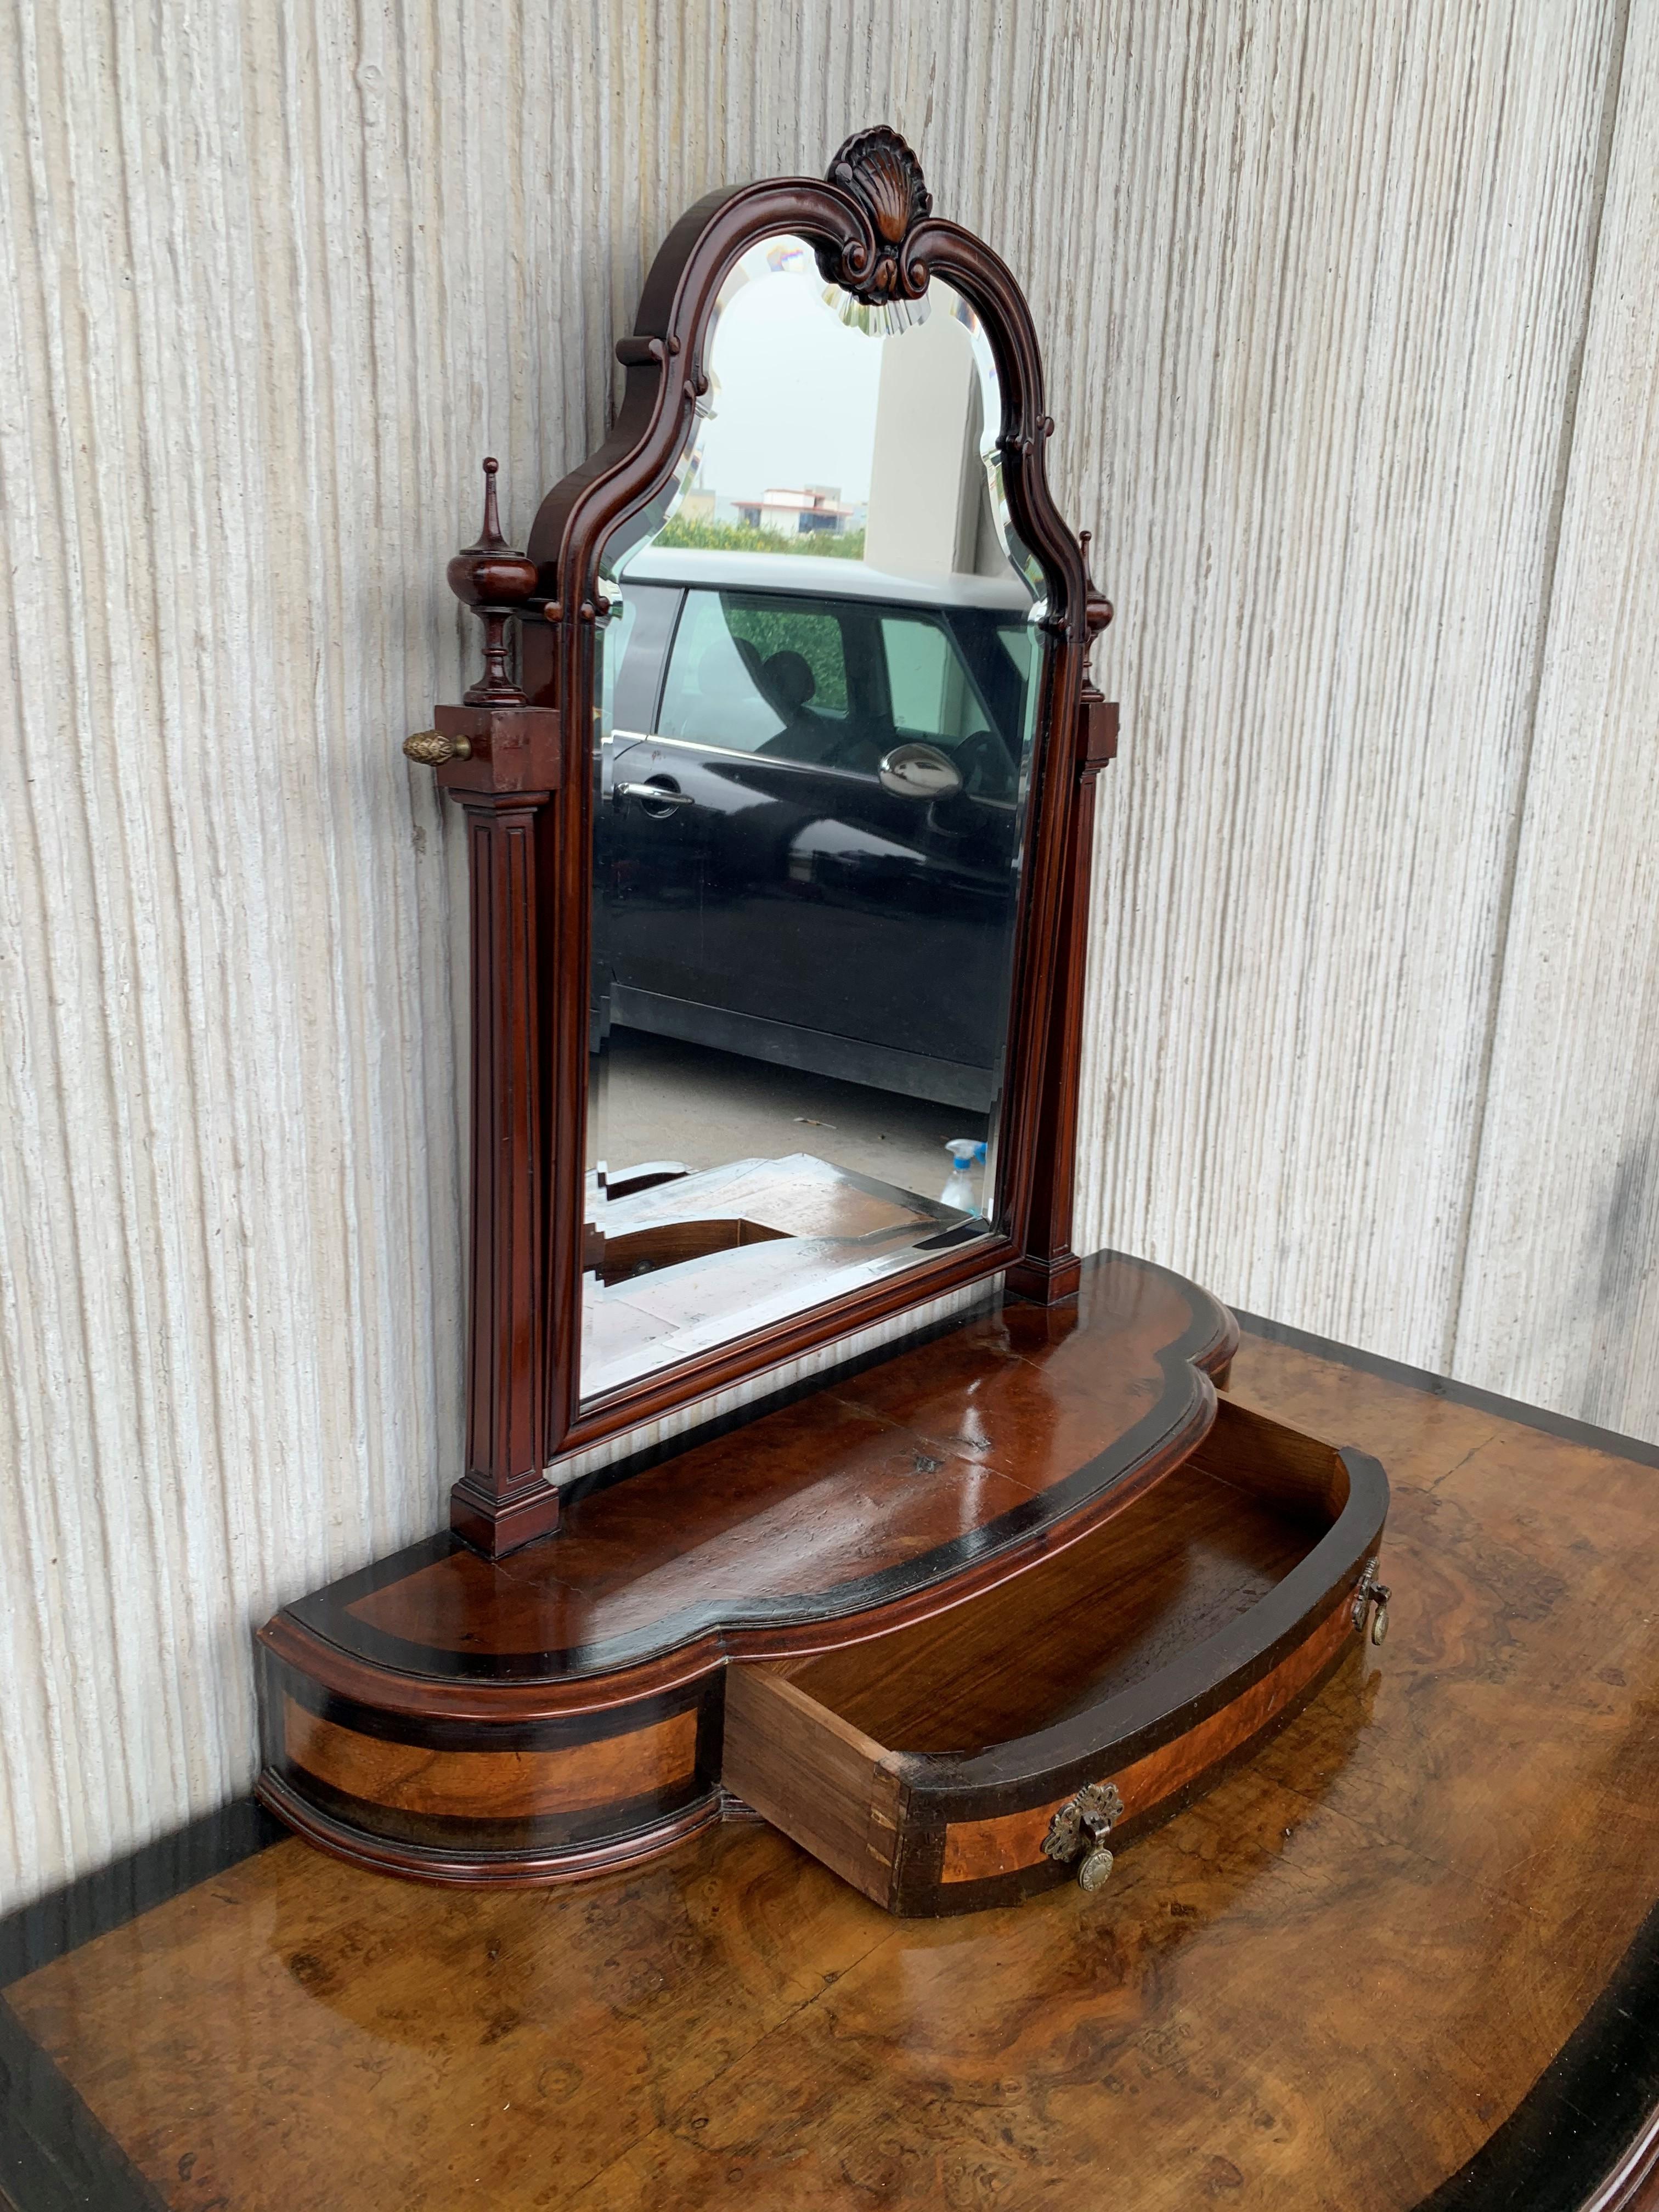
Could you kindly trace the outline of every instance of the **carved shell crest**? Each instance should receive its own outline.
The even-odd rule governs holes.
[[[933,203],[917,157],[904,139],[888,125],[878,125],[854,135],[842,145],[830,165],[828,179],[863,206],[875,234],[878,247],[873,259],[854,246],[842,252],[840,266],[824,272],[862,300],[918,296],[926,285],[926,271],[906,261],[902,247],[913,227],[931,212]]]

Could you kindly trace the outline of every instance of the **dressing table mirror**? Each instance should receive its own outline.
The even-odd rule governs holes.
[[[987,1243],[1010,1215],[1001,1174],[1018,888],[1025,865],[1047,599],[1041,568],[1014,532],[1000,478],[1000,382],[985,328],[964,296],[938,278],[915,301],[868,303],[823,277],[808,240],[780,232],[744,251],[720,285],[703,343],[707,391],[696,399],[670,483],[605,543],[591,838],[591,1045],[580,1404],[585,1409],[695,1358]]]
[[[1147,1263],[1072,1249],[1079,1062],[1097,779],[1115,750],[1116,717],[1088,672],[1110,611],[1050,493],[1039,348],[1025,299],[991,248],[935,213],[915,154],[884,126],[849,138],[822,178],[775,179],[700,201],[665,240],[617,355],[626,381],[611,435],[543,499],[521,553],[503,537],[492,459],[481,535],[449,564],[452,587],[481,620],[482,673],[404,748],[461,811],[467,836],[472,993],[467,1452],[447,1530],[289,1606],[260,1632],[264,1802],[321,1847],[393,1872],[451,1882],[574,1879],[660,1850],[722,1816],[759,1812],[893,1911],[958,1911],[1109,1874],[1114,1849],[1262,1739],[1387,1621],[1376,1560],[1388,1488],[1376,1462],[1291,1431],[1223,1395],[1237,1329],[1198,1286]],[[740,1385],[744,1401],[629,1452],[627,1434]],[[785,1388],[764,1377],[811,1354],[817,1369]]]

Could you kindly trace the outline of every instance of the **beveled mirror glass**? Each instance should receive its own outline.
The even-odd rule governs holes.
[[[580,1390],[586,1401],[988,1234],[1002,1205],[999,1164],[1018,887],[1025,849],[1042,653],[1042,572],[1011,529],[996,443],[1003,410],[991,348],[969,305],[938,277],[917,301],[862,304],[823,279],[809,244],[783,234],[750,245],[721,284],[704,354],[705,384],[671,483],[610,535],[599,568],[611,611],[594,655],[590,1048]]]

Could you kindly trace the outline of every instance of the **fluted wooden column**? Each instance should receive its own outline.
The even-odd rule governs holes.
[[[558,1522],[558,1494],[544,1480],[548,1393],[545,1317],[549,1259],[547,1152],[543,1122],[544,956],[550,921],[539,851],[545,810],[559,781],[558,715],[540,708],[441,708],[438,729],[471,744],[471,757],[445,763],[439,778],[466,812],[471,918],[471,1263],[467,1363],[467,1470],[452,1491],[452,1527],[489,1556],[501,1556],[554,1530]]]

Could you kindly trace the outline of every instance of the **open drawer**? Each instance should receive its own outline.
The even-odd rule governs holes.
[[[919,1624],[811,1658],[733,1665],[726,1675],[724,1785],[878,1904],[903,1915],[944,1915],[1007,1903],[1073,1877],[1097,1887],[1110,1870],[1111,1850],[1177,1809],[1291,1717],[1367,1628],[1381,1642],[1388,1595],[1375,1577],[1389,1487],[1376,1460],[1321,1443],[1225,1397],[1214,1426],[1194,1455],[1103,1527],[1013,1579]]]

